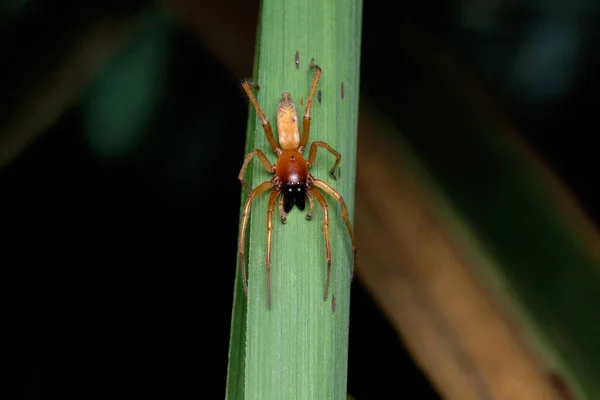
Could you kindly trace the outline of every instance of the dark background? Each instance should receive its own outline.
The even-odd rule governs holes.
[[[86,134],[88,92],[16,160],[0,171],[0,207],[4,212],[2,228],[8,236],[5,266],[24,273],[19,280],[27,294],[22,296],[27,313],[42,311],[43,318],[29,331],[31,343],[50,343],[54,356],[41,361],[42,350],[31,350],[28,389],[30,399],[47,392],[47,377],[58,372],[58,392],[77,394],[85,398],[100,392],[128,395],[222,396],[225,386],[230,319],[240,193],[237,175],[243,158],[247,105],[239,90],[239,81],[187,29],[175,26],[168,36],[168,59],[162,75],[164,89],[138,146],[124,157],[100,157]],[[400,109],[410,109],[412,95],[427,76],[402,49],[399,26],[409,26],[416,35],[444,46],[455,54],[474,80],[478,81],[522,137],[557,171],[597,224],[599,220],[596,149],[592,144],[598,130],[596,104],[600,53],[597,6],[563,2],[568,8],[522,5],[518,2],[489,2],[483,7],[466,1],[434,6],[420,2],[392,10],[376,0],[364,3],[361,89],[372,97]],[[81,26],[103,14],[127,15],[140,9],[144,3],[90,2],[87,7],[75,2],[37,0],[2,9],[0,117],[6,119],[20,99],[21,88],[28,87],[48,64],[61,57],[63,45],[79,34]],[[357,398],[381,398],[414,390],[416,398],[439,398],[413,363],[395,333],[356,279],[352,291],[349,367],[349,392]]]

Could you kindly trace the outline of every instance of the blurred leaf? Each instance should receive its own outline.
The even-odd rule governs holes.
[[[386,135],[387,148],[396,152],[394,158],[405,165],[385,181],[380,165],[391,166],[378,152],[370,162],[371,174],[360,180],[362,194],[370,199],[370,211],[390,227],[379,241],[374,241],[372,254],[386,261],[365,264],[364,275],[379,268],[379,282],[369,281],[370,290],[396,322],[401,335],[413,339],[413,352],[423,359],[430,358],[426,368],[444,392],[462,378],[462,387],[471,390],[483,388],[493,394],[518,390],[515,380],[532,389],[534,380],[543,387],[549,387],[552,376],[559,376],[571,393],[580,394],[581,398],[596,399],[600,392],[600,242],[597,230],[555,174],[511,131],[509,123],[498,116],[493,104],[485,98],[449,53],[427,41],[418,38],[408,28],[403,36],[406,72],[415,90],[410,93],[410,107],[397,107],[395,102],[379,101],[379,106],[387,111],[391,123],[384,123],[381,117],[371,117],[371,130],[359,137],[372,137],[374,131]],[[433,326],[428,327],[429,339],[446,330],[440,339],[447,348],[433,340],[423,341],[427,335],[414,336],[417,329],[406,321],[406,314],[429,306]],[[504,330],[504,345],[513,347],[515,359],[531,358],[536,377],[520,374],[509,353],[495,351],[501,347],[496,334]],[[420,293],[421,303],[402,307],[398,301],[409,290]],[[400,90],[393,82],[386,86],[387,101]],[[376,191],[384,186],[391,193],[378,202]],[[416,282],[407,286],[398,285],[408,275]],[[427,348],[436,348],[439,353],[433,363]],[[384,251],[390,248],[398,249],[393,258]],[[365,157],[360,160],[362,173],[369,160]],[[465,370],[461,377],[449,376],[458,370]],[[438,373],[446,362],[448,374]],[[401,179],[401,170],[412,179]],[[492,332],[488,328],[494,324],[500,327]],[[524,398],[548,399],[544,395]],[[411,180],[411,187],[400,184]],[[421,317],[410,322],[423,323]]]
[[[435,66],[444,72],[422,84],[422,98],[418,99],[437,111],[438,121],[423,119],[417,121],[408,115],[404,115],[408,128],[403,133],[443,191],[470,233],[464,237],[470,247],[494,259],[490,264],[482,263],[480,273],[490,276],[511,294],[536,342],[553,369],[557,370],[590,398],[600,390],[600,278],[599,246],[590,221],[581,212],[553,173],[545,169],[524,144],[517,140],[504,121],[492,119],[479,99],[459,95],[467,93],[466,81],[456,79],[461,75],[456,65],[441,59]],[[436,134],[445,127],[447,135]],[[430,78],[437,75],[432,70]]]
[[[84,105],[84,120],[87,140],[90,146],[99,156],[112,158],[127,156],[141,144],[153,121],[155,113],[160,105],[165,88],[165,82],[169,49],[170,22],[165,15],[152,11],[140,21],[137,31],[132,34],[133,38],[102,72],[92,85],[87,99]]]

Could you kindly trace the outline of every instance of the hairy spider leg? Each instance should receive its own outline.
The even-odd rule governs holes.
[[[327,150],[333,154],[337,158],[332,168],[329,173],[330,177],[335,180],[337,179],[334,174],[334,173],[340,162],[342,156],[326,142],[316,141],[311,144],[309,153],[308,164],[309,167],[313,165],[315,161],[317,152],[317,147],[321,147]]]
[[[349,219],[348,212],[347,208],[343,199],[341,195],[332,187],[324,181],[318,179],[314,179],[312,184],[326,192],[330,195],[335,198],[340,205],[342,213],[342,216],[345,222],[352,242],[353,256],[352,264],[351,277],[353,276],[355,267],[356,257],[356,248],[357,250],[356,242],[351,223]]]
[[[309,189],[309,191],[314,197],[321,206],[323,210],[323,231],[325,240],[327,267],[326,286],[325,284],[324,299],[328,298],[327,297],[330,283],[331,267],[331,253],[329,233],[329,219],[328,206],[326,201],[322,195],[315,187]]]
[[[257,114],[262,122],[265,133],[270,146],[275,153],[280,154],[281,150],[274,136],[270,123],[267,119],[258,102],[251,89],[249,81],[243,81],[242,86],[255,109]]]
[[[275,173],[275,167],[269,161],[263,152],[259,149],[255,149],[246,155],[244,161],[243,165],[238,176],[238,179],[241,183],[249,192],[252,190],[248,184],[244,180],[244,176],[249,163],[252,157],[256,155],[259,159],[261,163],[268,172]]]
[[[244,253],[245,237],[245,233],[249,216],[250,215],[251,205],[252,201],[259,195],[267,190],[271,189],[275,184],[271,181],[266,181],[257,186],[253,191],[251,191],[245,203],[242,216],[242,221],[240,230],[239,247],[239,255],[241,262],[242,280],[245,294],[248,295],[248,291],[245,267]]]
[[[267,214],[267,237],[266,270],[266,279],[268,302],[268,306],[271,307],[271,296],[270,281],[271,259],[272,235],[273,230],[272,217],[275,207],[276,200],[279,193],[277,190],[271,192],[268,203]]]
[[[313,100],[316,90],[319,81],[321,76],[322,71],[320,67],[314,64],[314,60],[311,60],[311,68],[314,68],[316,71],[312,83],[311,89],[306,103],[305,112],[303,120],[303,124],[301,140],[298,149],[299,152],[302,153],[308,141],[310,132],[310,114],[312,107]]]
[[[288,213],[285,212],[284,207],[284,203],[283,205],[284,200],[284,196],[283,195],[279,197],[279,209],[282,223],[286,223],[286,221]]]

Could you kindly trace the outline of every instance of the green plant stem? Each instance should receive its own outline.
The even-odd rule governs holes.
[[[346,399],[350,275],[352,258],[351,242],[336,201],[324,193],[329,205],[332,260],[332,280],[328,298],[323,300],[327,265],[322,224],[323,213],[317,202],[312,220],[305,220],[306,213],[294,208],[288,216],[286,224],[281,224],[278,209],[273,216],[274,231],[271,264],[272,306],[267,306],[266,271],[266,241],[267,193],[256,199],[252,207],[246,252],[249,281],[249,291],[245,337],[238,332],[244,325],[238,320],[244,317],[242,307],[236,307],[233,319],[227,398],[268,399],[307,398],[324,399]],[[315,99],[311,116],[311,135],[309,141],[325,141],[342,154],[339,179],[333,180],[327,175],[336,158],[321,149],[310,172],[317,178],[325,180],[342,194],[353,220],[359,80],[360,28],[363,2],[355,0],[335,1],[292,1],[264,0],[261,8],[256,64],[259,103],[275,129],[275,113],[283,91],[289,91],[301,117],[303,113],[314,71],[308,67],[312,58],[324,71],[319,86],[320,95]],[[264,151],[273,164],[276,160],[253,108],[249,108],[250,112],[248,143]],[[254,187],[272,177],[258,162],[252,162],[246,180]],[[238,273],[235,303],[245,301],[240,286]],[[234,350],[242,339],[245,344],[245,354]]]

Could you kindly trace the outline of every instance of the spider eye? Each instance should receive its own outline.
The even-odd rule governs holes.
[[[301,192],[302,190],[299,186],[297,190],[299,192]]]
[[[292,192],[292,188],[289,188],[288,191],[291,192]]]

